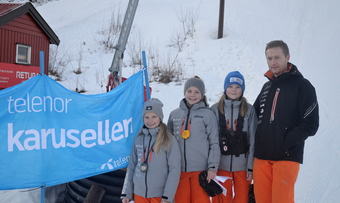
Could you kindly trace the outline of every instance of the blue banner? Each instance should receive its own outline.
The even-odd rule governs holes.
[[[109,93],[94,95],[82,95],[68,90],[47,76],[37,76],[16,86],[0,91],[0,189],[14,189],[44,186],[50,186],[71,181],[122,168],[127,166],[133,139],[142,125],[142,112],[144,100],[143,89],[143,72],[140,71]]]

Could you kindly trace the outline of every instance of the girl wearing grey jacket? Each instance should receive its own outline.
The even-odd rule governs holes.
[[[122,202],[127,203],[133,199],[135,203],[148,202],[153,202],[166,203],[173,202],[174,197],[179,180],[180,174],[180,156],[179,147],[177,141],[168,133],[167,126],[162,122],[163,116],[162,108],[163,104],[157,99],[151,99],[144,104],[144,111],[143,115],[144,121],[144,126],[141,130],[138,136],[136,136],[125,179],[122,194]]]
[[[168,127],[171,133],[175,136],[179,143],[181,154],[181,175],[179,185],[175,197],[175,203],[210,203],[210,200],[208,196],[199,184],[199,179],[198,177],[200,172],[206,170],[208,171],[208,181],[215,178],[219,161],[220,153],[218,142],[218,133],[216,117],[206,104],[204,95],[205,91],[204,84],[202,80],[198,78],[191,78],[185,82],[184,92],[185,98],[180,103],[180,107],[171,112],[168,122]]]
[[[246,203],[248,202],[248,197],[249,185],[252,179],[253,160],[254,148],[254,139],[257,121],[256,118],[255,111],[252,105],[248,104],[243,95],[245,87],[245,83],[243,75],[237,71],[229,73],[225,78],[224,87],[224,93],[219,102],[213,105],[212,109],[217,118],[219,127],[219,142],[221,153],[221,158],[217,175],[230,177],[231,179],[226,181],[223,185],[227,190],[227,196],[221,195],[221,194],[213,198],[213,203],[225,203],[229,202]]]

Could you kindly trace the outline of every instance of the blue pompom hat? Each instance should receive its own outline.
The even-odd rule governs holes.
[[[240,86],[242,90],[243,93],[245,89],[245,81],[243,75],[238,71],[233,71],[229,73],[228,74],[225,79],[224,82],[224,92],[230,85],[235,84],[236,84]]]

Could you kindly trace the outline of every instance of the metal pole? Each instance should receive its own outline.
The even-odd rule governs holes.
[[[151,95],[150,94],[150,90],[148,77],[147,66],[146,52],[143,50],[141,54],[142,54],[142,61],[144,69],[144,76],[146,89],[147,99],[150,99]]]
[[[41,189],[40,202],[40,203],[44,203],[45,201],[45,191],[46,187],[44,186],[42,186]]]
[[[224,18],[224,14],[225,0],[220,0],[219,15],[218,31],[218,35],[217,37],[218,39],[223,38],[223,32]]]
[[[40,69],[40,74],[43,75],[44,75],[44,51],[40,51],[39,53]],[[40,202],[40,203],[44,203],[45,201],[45,186],[41,186]]]
[[[120,79],[121,77],[121,64],[123,59],[123,55],[126,47],[127,42],[131,29],[133,21],[135,15],[139,0],[129,0],[128,6],[125,15],[117,45],[115,47],[116,50],[114,56],[111,66],[109,70],[113,75],[113,72],[118,72],[118,75]]]
[[[39,60],[40,58],[40,74],[43,75],[44,75],[44,64],[45,66],[44,61],[44,51],[40,51]]]

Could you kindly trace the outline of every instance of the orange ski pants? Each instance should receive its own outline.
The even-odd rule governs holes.
[[[257,159],[255,158],[253,167],[254,183],[255,199],[257,203],[294,203],[294,187],[298,174],[300,165],[298,162],[288,161],[274,161]]]
[[[219,170],[217,174],[217,175],[221,176],[225,176],[233,178],[228,180],[223,183],[221,183],[227,190],[227,195],[220,194],[212,198],[212,202],[215,203],[248,203],[248,197],[250,181],[247,181],[247,175],[246,171],[242,171],[232,172],[227,171]]]
[[[210,203],[210,198],[200,185],[199,182],[199,173],[201,172],[182,172],[180,178],[179,184],[176,193],[175,198],[175,202],[178,203]]]
[[[147,198],[134,194],[134,202],[137,203],[161,203],[161,197]]]

